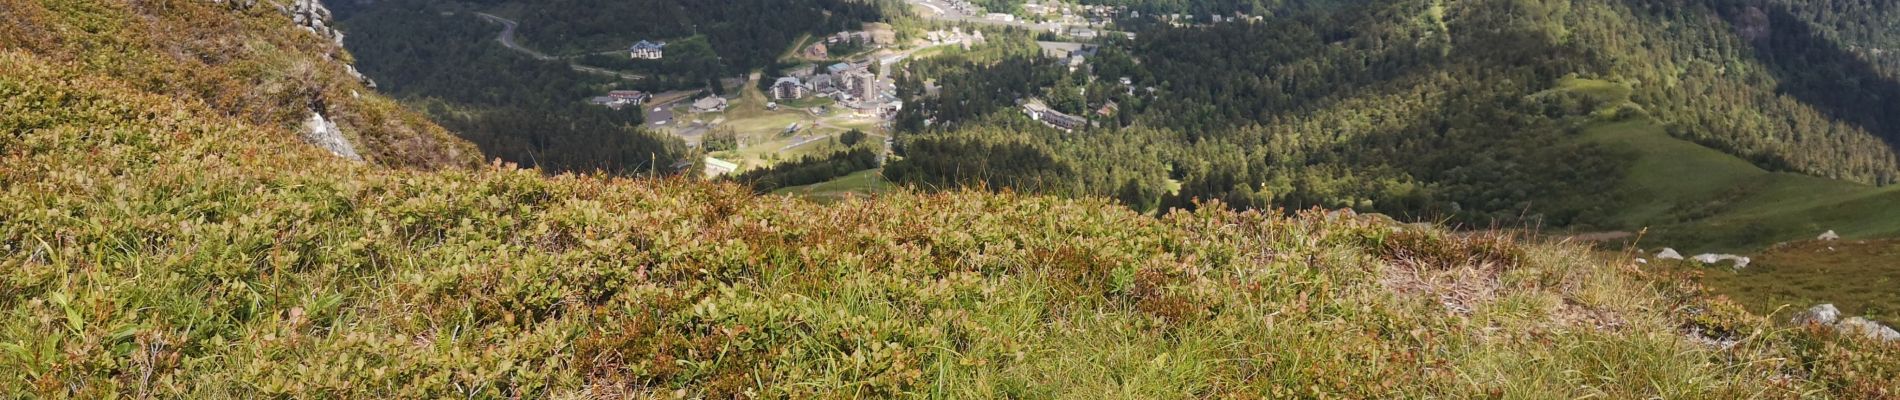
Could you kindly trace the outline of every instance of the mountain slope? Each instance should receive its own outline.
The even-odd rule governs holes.
[[[896,181],[926,187],[967,185],[1051,193],[1122,197],[1137,209],[1193,208],[1197,198],[1252,208],[1348,207],[1415,220],[1447,220],[1472,226],[1535,226],[1595,230],[1724,226],[1766,211],[1785,214],[1756,236],[1719,234],[1701,241],[1723,247],[1747,247],[1810,237],[1832,227],[1807,230],[1839,219],[1787,222],[1820,215],[1822,198],[1783,203],[1782,210],[1745,210],[1720,204],[1734,199],[1627,180],[1644,177],[1639,156],[1700,160],[1713,153],[1739,160],[1756,172],[1809,175],[1814,180],[1734,181],[1738,188],[1704,184],[1712,193],[1790,193],[1814,186],[1856,188],[1893,183],[1900,174],[1892,109],[1900,84],[1851,51],[1857,43],[1799,16],[1818,10],[1780,1],[1676,0],[1581,1],[1577,0],[1353,0],[1304,2],[1277,7],[1262,21],[1176,26],[1144,18],[1134,41],[1110,40],[1085,69],[1067,73],[1047,62],[981,60],[958,54],[910,63],[900,92],[909,96],[898,124],[904,131],[903,159],[887,169]],[[1693,146],[1667,146],[1682,154],[1665,154],[1582,137],[1596,128],[1639,120]],[[1042,97],[1061,112],[1091,115],[1115,103],[1115,115],[1091,117],[1099,127],[1071,132],[1042,128],[1008,102],[1015,97]],[[982,150],[1004,146],[1027,148],[1011,160],[1048,160],[1020,171],[980,167]],[[1855,231],[1876,234],[1900,230],[1900,223],[1871,217]],[[1653,206],[1712,211],[1659,215]],[[1877,26],[1890,18],[1869,15],[1863,22]],[[1856,9],[1834,1],[1831,10]],[[925,90],[927,80],[945,89]]]
[[[911,194],[820,205],[719,184],[544,174],[504,167],[427,171],[345,161],[272,121],[165,90],[167,86],[79,60],[115,58],[125,47],[74,47],[53,55],[10,45],[0,48],[0,371],[0,392],[12,397],[361,398],[812,397],[1336,397],[1363,398],[1473,397],[1812,397],[1871,398],[1894,395],[1900,348],[1816,330],[1782,329],[1616,261],[1570,246],[1531,244],[1489,234],[1459,235],[1343,213],[1287,217],[1209,208],[1155,220],[1102,201],[978,193]],[[120,2],[46,0],[40,16],[72,20]],[[165,18],[235,18],[183,1],[143,3]],[[274,32],[245,27],[207,40]],[[265,28],[290,20],[243,13]],[[59,31],[65,25],[16,25]]]
[[[315,1],[196,1],[116,2],[0,0],[0,48],[29,53],[77,72],[113,77],[137,90],[202,103],[221,114],[265,130],[304,132],[315,115],[341,128],[341,137],[325,137],[377,164],[429,169],[473,166],[481,162],[480,152],[423,117],[373,93],[355,72],[334,31],[326,26],[328,14]]]

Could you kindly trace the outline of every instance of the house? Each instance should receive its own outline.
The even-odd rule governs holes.
[[[628,105],[640,105],[651,99],[651,95],[645,92],[636,90],[615,90],[609,92],[609,97]]]
[[[1014,15],[1003,13],[990,13],[986,15],[987,19],[998,21],[1009,22],[1013,22],[1015,19]]]
[[[835,90],[833,76],[829,74],[817,74],[810,77],[808,82],[812,91],[817,92],[819,95],[824,96]]]
[[[825,43],[816,43],[807,48],[803,53],[804,57],[815,59],[822,59],[829,58],[828,48]]]
[[[718,96],[708,96],[695,101],[692,105],[692,111],[700,113],[717,112],[722,112],[727,108],[728,104],[726,99]]]
[[[855,80],[853,95],[865,101],[873,101],[877,100],[879,87],[876,75],[863,71],[851,75],[850,79]]]
[[[603,106],[618,110],[625,104],[609,96],[598,96],[589,99],[590,104],[598,106]]]
[[[738,165],[731,162],[711,157],[704,157],[704,172],[707,177],[716,177],[726,175],[736,171]]]
[[[875,39],[871,33],[862,31],[852,31],[848,32],[840,32],[827,38],[826,42],[834,44],[845,43],[853,43],[870,45],[876,43]]]
[[[859,86],[863,81],[858,78],[858,73],[855,72],[836,75],[836,88],[842,93],[848,96],[856,96],[859,92]]]
[[[688,168],[692,167],[693,161],[689,160],[682,160],[672,164],[671,163],[669,167],[671,172],[682,172]]]
[[[1074,27],[1069,32],[1070,36],[1082,40],[1091,40],[1096,38],[1100,35],[1098,32],[1092,29],[1080,27]]]
[[[859,67],[850,63],[837,63],[826,68],[829,74],[836,75],[843,74],[843,73],[859,69]]]
[[[1119,104],[1113,101],[1109,101],[1094,112],[1099,116],[1104,117],[1113,117],[1119,110]]]
[[[654,42],[642,40],[628,48],[632,59],[657,60],[663,58],[663,48],[667,44],[664,42]]]
[[[1049,108],[1039,100],[1031,100],[1023,105],[1024,112],[1032,119],[1053,127],[1066,130],[1072,130],[1081,128],[1087,125],[1088,121],[1082,117],[1069,115]]]
[[[903,101],[893,101],[879,106],[876,113],[879,118],[888,119],[894,118],[903,108]]]
[[[1058,59],[1067,59],[1078,55],[1086,57],[1094,55],[1099,47],[1083,43],[1069,42],[1057,42],[1039,41],[1036,42],[1042,53],[1046,57]]]
[[[771,87],[772,97],[776,100],[788,100],[801,98],[806,95],[806,88],[797,77],[780,77]]]

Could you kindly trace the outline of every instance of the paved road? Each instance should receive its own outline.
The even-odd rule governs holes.
[[[515,33],[518,27],[518,22],[490,14],[477,12],[476,15],[491,22],[502,24],[505,28],[497,37],[497,41],[505,47],[543,61],[555,61],[565,58],[548,55],[521,45],[515,40]],[[631,74],[569,62],[571,68],[577,71],[588,73],[613,76],[621,79],[634,80],[644,79],[644,75]]]
[[[518,44],[515,39],[515,32],[518,27],[518,23],[514,21],[490,14],[477,12],[476,15],[488,21],[498,23],[504,25],[504,30],[497,36],[497,41],[507,48],[523,53],[540,60],[555,60],[556,58]]]
[[[791,144],[784,146],[776,151],[781,153],[794,148],[807,144],[823,140],[829,137],[828,135],[819,135],[815,136],[811,136]]]

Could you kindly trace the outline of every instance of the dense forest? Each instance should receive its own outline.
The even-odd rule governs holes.
[[[642,122],[639,110],[615,110],[587,105],[583,100],[617,87],[615,79],[576,72],[564,64],[537,60],[494,44],[492,40],[500,26],[484,22],[471,13],[441,13],[427,1],[388,1],[352,14],[345,24],[351,33],[346,41],[364,72],[378,81],[384,91],[429,114],[440,123],[480,147],[488,156],[550,171],[606,171],[614,173],[637,173],[661,171],[686,156],[687,148],[676,138],[638,128]]]
[[[489,156],[551,171],[606,171],[614,173],[658,172],[688,156],[689,150],[674,137],[642,129],[639,110],[614,110],[588,105],[583,100],[618,88],[657,91],[707,88],[718,94],[724,91],[719,79],[770,66],[800,36],[860,28],[864,22],[884,19],[879,3],[839,0],[682,2],[669,0],[637,1],[566,0],[517,8],[515,2],[494,0],[447,3],[412,0],[374,2],[339,2],[338,13],[349,33],[347,44],[363,70],[412,107],[426,111],[445,126],[478,145]],[[553,55],[572,55],[580,64],[641,75],[637,80],[576,71],[564,61],[539,60],[501,47],[492,41],[502,26],[477,17],[478,9],[514,9],[519,25],[517,35],[525,45]],[[630,60],[622,50],[637,40],[668,41],[663,60]]]
[[[1109,41],[1087,68],[1071,72],[1029,54],[983,57],[953,54],[908,64],[898,83],[910,106],[899,118],[904,159],[890,167],[892,179],[925,186],[976,185],[993,188],[1113,196],[1138,209],[1194,207],[1197,201],[1217,200],[1242,207],[1348,207],[1420,218],[1449,218],[1476,223],[1514,221],[1590,226],[1624,195],[1615,189],[1628,164],[1619,152],[1576,140],[1581,125],[1595,120],[1654,119],[1674,135],[1743,157],[1765,168],[1885,185],[1900,179],[1893,142],[1900,137],[1893,99],[1900,99],[1892,71],[1880,59],[1892,33],[1827,20],[1848,13],[1892,15],[1887,6],[1848,1],[1805,3],[1730,0],[1666,1],[1493,0],[1448,4],[1417,0],[1298,2],[1273,7],[1267,21],[1188,26],[1142,25],[1138,41]],[[1012,100],[1039,97],[1061,112],[1090,115],[1096,127],[1065,133],[1021,118]],[[967,158],[972,153],[1014,157],[1033,167],[1001,169]],[[1626,99],[1605,99],[1591,87],[1628,88]]]
[[[716,54],[722,73],[737,74],[767,66],[787,51],[802,34],[820,35],[860,29],[863,23],[884,20],[884,10],[897,3],[845,0],[552,0],[534,2],[523,10],[521,32],[526,43],[557,53],[587,53],[620,50],[640,40],[669,41],[688,38],[702,38]],[[489,0],[494,3],[506,3],[514,0]],[[667,51],[670,57],[674,49],[669,45]]]

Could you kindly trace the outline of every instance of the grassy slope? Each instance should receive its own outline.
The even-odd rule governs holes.
[[[1784,241],[1810,239],[1824,231],[1834,230],[1848,238],[1900,237],[1900,206],[1900,188],[1882,188],[1791,173],[1768,172],[1727,154],[1671,137],[1646,119],[1639,119],[1598,125],[1586,130],[1585,140],[1621,146],[1637,156],[1626,184],[1630,205],[1619,219],[1628,226],[1650,226],[1651,239],[1644,242],[1659,246],[1674,246],[1688,251],[1745,251]]]
[[[943,397],[1224,397],[1233,395],[1383,397],[1508,395],[1518,397],[1742,397],[1819,390],[1853,398],[1886,386],[1893,372],[1839,361],[1865,344],[1806,345],[1801,332],[1765,330],[1728,352],[1698,345],[1677,332],[1687,322],[1746,334],[1761,321],[1710,313],[1691,321],[1661,311],[1694,305],[1640,283],[1630,270],[1596,262],[1583,249],[1517,245],[1501,238],[1399,230],[1374,220],[1308,215],[1292,219],[1212,210],[1153,220],[1104,201],[985,194],[893,195],[827,207],[780,196],[755,197],[731,185],[542,176],[508,169],[422,173],[349,164],[184,102],[96,78],[52,79],[70,66],[15,52],[0,52],[0,125],[13,134],[0,136],[0,266],[0,367],[22,378],[0,380],[0,393],[94,396],[110,393],[197,397],[461,397],[556,396],[670,393],[724,397],[743,392],[795,397],[913,395]],[[1791,369],[1805,378],[1771,381]]]
[[[299,143],[183,102],[89,75],[54,80],[72,66],[6,50],[0,58],[0,150],[0,367],[21,378],[0,380],[0,393],[96,397],[110,393],[192,397],[569,397],[682,392],[690,396],[848,397],[853,396],[1158,398],[1264,396],[1418,397],[1786,397],[1810,391],[1848,398],[1881,393],[1894,382],[1894,348],[1779,330],[1643,283],[1633,270],[1597,261],[1582,249],[1516,244],[1505,238],[1395,228],[1377,220],[1311,214],[1293,218],[1208,210],[1154,220],[1105,201],[972,193],[935,195],[897,194],[825,206],[780,196],[755,197],[737,186],[568,176],[551,178],[512,169],[416,172],[337,162]],[[1727,351],[1699,344],[1679,333],[1684,325],[1737,334],[1741,344]]]
[[[1626,150],[1635,157],[1623,187],[1626,205],[1616,217],[1618,225],[1649,228],[1641,244],[1647,248],[1675,247],[1688,254],[1707,252],[1739,252],[1755,258],[1748,269],[1708,268],[1687,263],[1667,264],[1668,268],[1690,272],[1716,292],[1731,297],[1754,312],[1784,318],[1813,304],[1834,303],[1849,313],[1895,323],[1900,300],[1890,289],[1900,278],[1900,261],[1894,255],[1900,241],[1884,240],[1830,244],[1810,240],[1821,232],[1833,230],[1848,238],[1892,238],[1900,234],[1900,188],[1883,188],[1798,174],[1766,171],[1734,156],[1668,135],[1648,118],[1638,117],[1616,122],[1592,123],[1581,139]],[[1581,92],[1602,101],[1605,115],[1628,102],[1629,89],[1607,81],[1566,80],[1559,89]]]
[[[1627,265],[1598,260],[1582,248],[1515,243],[1507,238],[1394,227],[1378,220],[1313,214],[1285,217],[1207,209],[1158,219],[1137,215],[1107,201],[976,193],[892,195],[825,206],[782,196],[754,196],[736,185],[555,176],[505,168],[415,171],[337,161],[277,128],[76,61],[9,46],[0,49],[0,372],[0,397],[572,398],[680,394],[696,397],[1179,398],[1284,397],[1405,398],[1433,397],[1618,398],[1877,397],[1900,385],[1900,348],[1782,329],[1659,284]],[[1738,340],[1732,348],[1709,347],[1681,334],[1686,326]]]
[[[268,2],[244,8],[225,2],[177,2],[136,3],[69,0],[58,1],[0,0],[0,48],[30,52],[55,60],[74,63],[75,69],[115,77],[141,90],[205,102],[213,110],[276,133],[297,130],[315,109],[340,126],[363,156],[376,164],[427,169],[470,167],[481,163],[480,151],[420,115],[372,92],[345,71],[350,56],[338,45],[296,26]]]
[[[1689,252],[1754,251],[1775,243],[1812,238],[1830,229],[1848,238],[1900,237],[1900,206],[1900,187],[1883,188],[1792,173],[1766,171],[1734,156],[1668,135],[1662,128],[1646,117],[1637,116],[1614,122],[1593,122],[1586,127],[1580,140],[1607,145],[1634,156],[1623,186],[1623,208],[1611,220],[1628,228],[1649,228],[1648,246],[1672,246]],[[1599,117],[1608,120],[1618,107],[1630,106],[1628,87],[1602,80],[1566,79],[1552,92],[1567,91],[1583,94],[1600,101]]]
[[[1697,269],[1702,283],[1730,296],[1751,310],[1761,314],[1777,313],[1777,317],[1786,317],[1812,304],[1831,303],[1850,315],[1862,315],[1889,324],[1900,323],[1900,293],[1892,289],[1900,286],[1900,240],[1880,240],[1858,241],[1849,240],[1834,242],[1807,241],[1775,246],[1757,255],[1749,267],[1741,270],[1684,266]]]
[[[773,194],[785,194],[794,195],[820,202],[834,202],[849,196],[862,196],[885,193],[897,190],[896,185],[883,178],[881,169],[873,169],[854,173],[829,181],[814,184],[784,188],[773,191]]]

